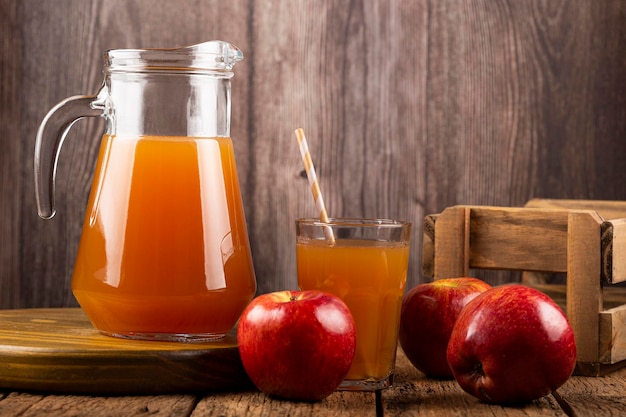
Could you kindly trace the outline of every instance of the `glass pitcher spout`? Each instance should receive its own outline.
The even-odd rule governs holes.
[[[243,60],[243,53],[239,48],[229,43],[221,41],[210,41],[181,48],[181,51],[188,51],[192,54],[196,54],[197,57],[204,56],[214,56],[216,66],[226,70],[231,70],[235,64]]]

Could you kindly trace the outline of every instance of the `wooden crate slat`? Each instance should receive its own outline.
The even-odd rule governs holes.
[[[560,210],[484,207],[472,207],[470,211],[470,243],[469,254],[470,268],[483,269],[497,269],[531,271],[567,272],[567,212]]]
[[[567,247],[568,256],[567,279],[567,315],[575,334],[577,349],[577,360],[584,362],[593,362],[598,360],[599,338],[599,325],[598,314],[602,309],[602,297],[600,275],[601,264],[600,253],[600,231],[602,220],[595,212],[584,211],[582,212],[570,211],[568,216],[569,220]]]
[[[468,234],[469,222],[469,209],[461,206],[455,206],[445,210],[439,215],[435,224],[435,232],[434,251],[436,258],[433,268],[434,277],[439,278],[467,276],[469,272],[468,268],[469,232]]]
[[[599,362],[613,364],[621,361],[626,360],[626,304],[611,309],[600,312],[600,325]]]
[[[529,208],[546,208],[567,210],[571,209],[584,210],[592,210],[599,214],[603,219],[608,220],[626,218],[626,201],[598,200],[586,200],[564,199],[531,199],[523,206]]]

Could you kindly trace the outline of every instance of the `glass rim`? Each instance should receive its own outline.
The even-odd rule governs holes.
[[[349,217],[329,218],[327,223],[318,218],[310,218],[300,218],[296,219],[296,224],[319,227],[326,227],[330,226],[343,227],[398,227],[412,226],[412,223],[407,221],[384,218],[365,218]]]
[[[105,52],[104,57],[105,61],[104,70],[105,74],[119,72],[157,72],[201,74],[205,73],[212,74],[219,74],[225,78],[231,78],[233,66],[243,60],[243,54],[239,48],[227,42],[219,41],[210,41],[199,44],[175,48],[117,49],[111,49]]]

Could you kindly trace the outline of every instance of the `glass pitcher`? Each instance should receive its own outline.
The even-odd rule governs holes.
[[[178,341],[198,341],[219,339],[231,330],[256,291],[256,283],[230,133],[230,82],[233,66],[244,58],[239,49],[221,40],[176,49],[110,50],[105,54],[104,83],[96,96],[77,96],[68,98],[55,106],[44,119],[38,131],[35,152],[35,181],[39,216],[50,219],[54,214],[54,186],[57,157],[66,134],[73,123],[82,117],[99,116],[106,120],[106,131],[103,135],[72,278],[72,292],[94,326],[104,334],[125,338]]]

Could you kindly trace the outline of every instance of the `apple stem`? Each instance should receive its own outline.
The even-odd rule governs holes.
[[[296,301],[297,299],[298,298],[294,295],[291,295],[290,297],[290,301]]]

